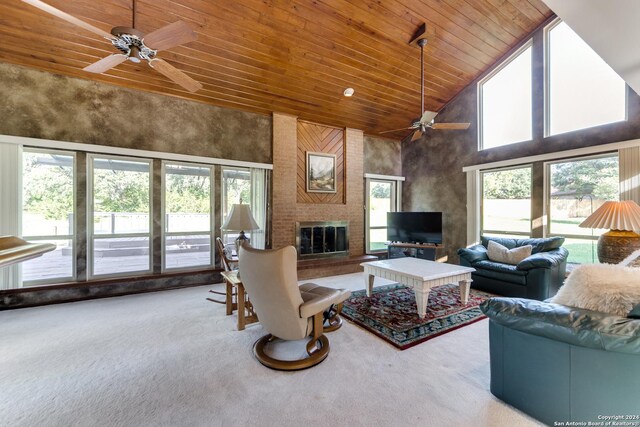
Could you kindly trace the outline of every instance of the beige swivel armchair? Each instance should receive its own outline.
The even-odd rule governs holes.
[[[255,342],[253,349],[256,358],[264,365],[272,369],[287,370],[296,370],[311,367],[323,361],[329,353],[329,341],[323,333],[340,327],[341,321],[339,315],[341,305],[350,295],[350,291],[342,289],[334,289],[311,284],[297,285],[297,256],[295,247],[290,246],[277,250],[258,250],[245,245],[240,248],[240,272],[244,286],[250,296],[255,310],[263,326],[269,333]],[[300,340],[312,336],[306,347],[308,357],[298,360],[279,360],[268,355],[265,351],[266,346],[277,339],[286,340]],[[327,328],[322,327],[326,317],[330,317]]]

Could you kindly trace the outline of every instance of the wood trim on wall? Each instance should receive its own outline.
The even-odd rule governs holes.
[[[346,199],[346,165],[347,159],[345,153],[345,129],[307,122],[298,120],[297,125],[297,203],[324,204],[344,204]],[[335,155],[336,159],[336,169],[335,173],[336,193],[315,193],[306,191],[306,170],[307,152],[317,152]]]

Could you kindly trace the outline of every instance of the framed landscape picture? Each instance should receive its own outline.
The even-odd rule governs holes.
[[[306,152],[306,191],[318,193],[336,193],[336,156],[332,154],[312,152]]]

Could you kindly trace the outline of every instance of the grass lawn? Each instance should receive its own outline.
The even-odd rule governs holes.
[[[526,200],[484,200],[483,205],[484,211],[483,224],[483,229],[528,232],[530,228],[530,202]],[[599,235],[598,231],[605,231],[580,228],[579,224],[585,219],[580,217],[556,219],[552,217],[550,230],[555,234],[564,235],[562,234],[584,235],[586,239],[566,239],[563,246],[569,251],[568,263],[597,263],[596,240],[587,240],[588,238]]]

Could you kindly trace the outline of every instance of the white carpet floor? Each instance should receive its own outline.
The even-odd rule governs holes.
[[[414,426],[538,426],[537,422],[493,397],[489,390],[488,321],[484,320],[436,338],[402,352],[347,320],[341,329],[329,335],[331,351],[325,362],[311,369],[290,373],[269,370],[255,361],[251,350],[253,342],[266,332],[259,324],[250,325],[245,331],[236,331],[236,316],[226,316],[224,306],[206,301],[209,286],[0,312],[0,425],[9,426]],[[355,289],[364,288],[362,273],[314,280],[318,284]]]

